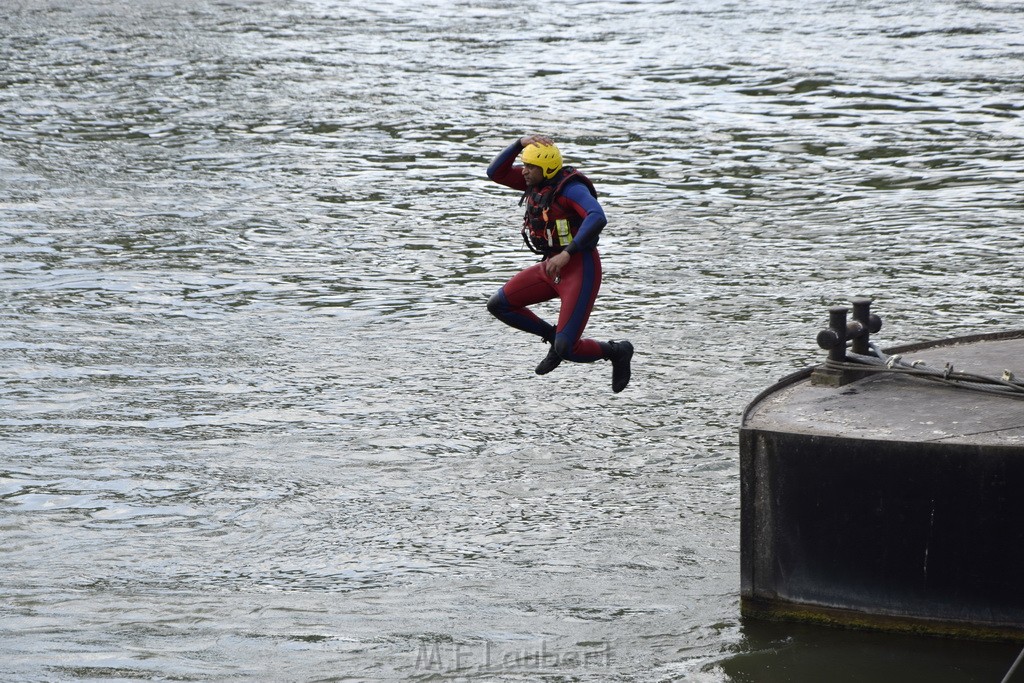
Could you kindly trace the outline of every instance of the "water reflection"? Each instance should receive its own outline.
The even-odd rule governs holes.
[[[745,620],[741,629],[742,639],[735,648],[738,652],[718,664],[731,681],[738,683],[778,683],[796,681],[929,681],[942,680],[972,682],[1000,681],[1006,675],[1020,650],[1016,644],[965,642],[935,638],[892,635],[750,620]]]

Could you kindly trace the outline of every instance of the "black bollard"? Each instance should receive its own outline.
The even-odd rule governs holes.
[[[870,334],[881,330],[881,318],[870,313],[871,298],[857,297],[852,300],[853,312],[853,320],[847,321],[849,309],[841,306],[831,307],[829,311],[829,327],[819,332],[817,336],[817,342],[820,348],[828,351],[828,359],[830,363],[847,363],[847,342],[852,341],[852,352],[859,355],[868,355],[870,351]],[[864,377],[866,373],[853,369],[824,366],[816,367],[811,376],[812,384],[839,387]]]
[[[860,327],[859,333],[853,337],[852,349],[854,353],[865,355],[869,354],[869,339],[871,331],[871,317],[870,312],[871,298],[860,297],[852,299],[853,315],[854,320],[858,323]]]
[[[829,360],[840,362],[846,361],[845,351],[847,338],[847,318],[848,308],[839,306],[829,308],[829,327],[819,332],[816,341],[820,348],[829,351]]]

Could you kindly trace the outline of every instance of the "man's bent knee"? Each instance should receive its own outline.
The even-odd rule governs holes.
[[[508,312],[509,306],[506,298],[504,294],[503,289],[499,289],[495,294],[491,296],[487,303],[487,308],[490,313],[496,317],[501,318],[503,314]]]

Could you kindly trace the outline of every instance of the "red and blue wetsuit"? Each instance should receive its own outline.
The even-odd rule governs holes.
[[[582,174],[570,168],[564,168],[535,188],[528,187],[519,167],[513,165],[524,146],[517,140],[498,155],[487,169],[487,175],[493,181],[524,193],[523,198],[527,206],[524,233],[532,250],[543,255],[544,260],[562,251],[570,253],[570,259],[555,280],[547,274],[543,261],[520,272],[495,293],[488,302],[488,311],[510,326],[536,335],[551,343],[554,351],[563,359],[576,362],[590,362],[609,357],[607,345],[594,340],[581,338],[599,290],[601,281],[601,262],[596,248],[600,233],[607,221],[592,185]],[[526,307],[556,298],[560,299],[561,307],[556,327],[541,319]]]

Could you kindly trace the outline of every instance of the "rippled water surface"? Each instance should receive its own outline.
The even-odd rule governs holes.
[[[1024,245],[1024,5],[1009,0],[594,2],[417,1],[7,0],[0,25],[0,524],[0,677],[6,680],[992,681],[1002,678],[1017,650],[744,622],[739,615],[738,419],[745,404],[778,377],[821,358],[812,341],[828,307],[858,294],[874,297],[887,344],[1024,327],[1020,266]],[[533,257],[521,248],[516,194],[485,181],[484,167],[507,142],[526,132],[548,133],[597,184],[610,222],[601,240],[606,280],[588,331],[598,339],[630,338],[637,348],[632,385],[613,396],[608,363],[563,366],[543,379],[531,371],[546,349],[490,318],[486,297]]]

